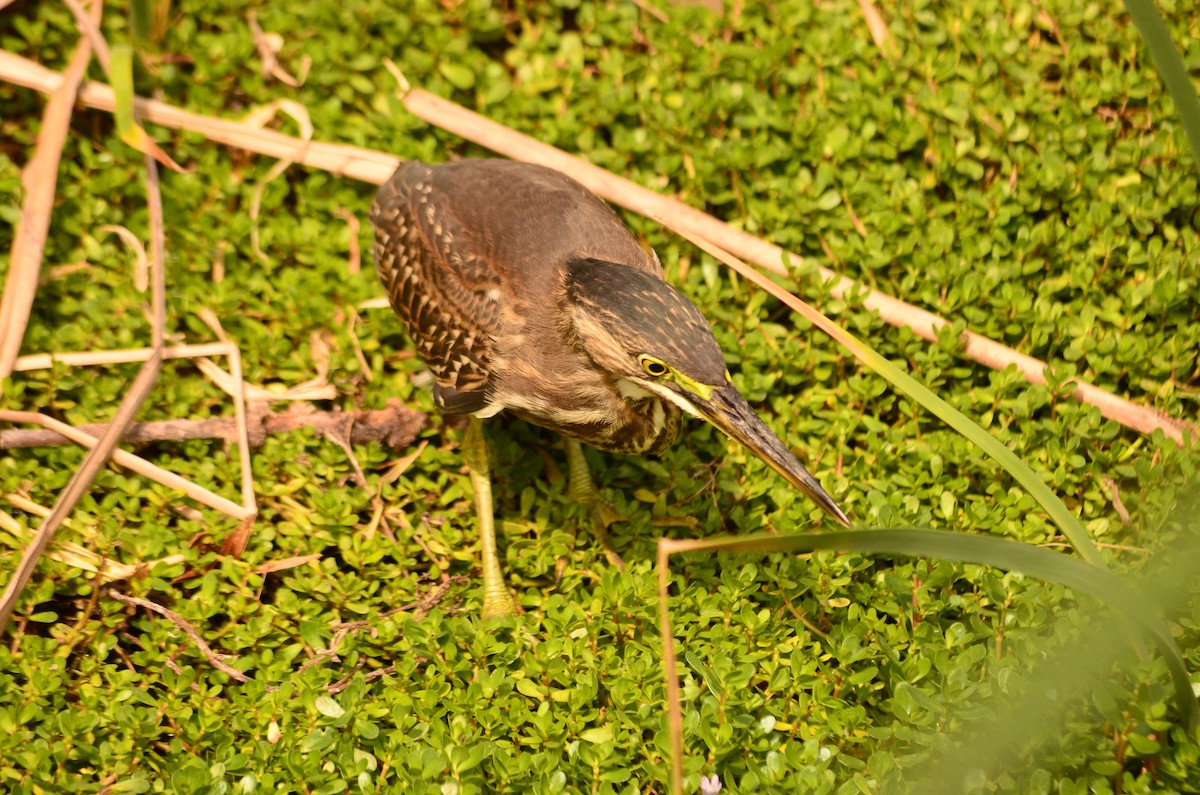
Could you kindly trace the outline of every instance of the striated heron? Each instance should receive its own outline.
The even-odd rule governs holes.
[[[411,161],[403,163],[378,193],[371,209],[376,267],[390,301],[433,374],[435,402],[444,413],[471,415],[463,447],[474,490],[482,544],[485,617],[514,613],[514,603],[502,576],[496,546],[487,449],[480,420],[504,411],[565,436],[571,497],[587,506],[609,558],[620,563],[606,541],[605,528],[620,517],[600,495],[589,474],[580,443],[619,453],[658,453],[676,440],[682,412],[704,419],[751,450],[841,524],[850,525],[846,516],[821,486],[759,418],[731,384],[722,355],[705,318],[689,300],[665,282],[657,257],[645,251],[608,205],[577,182],[556,171],[527,163],[474,159],[433,166]]]

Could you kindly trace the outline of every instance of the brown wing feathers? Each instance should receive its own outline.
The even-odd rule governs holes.
[[[404,163],[379,193],[370,211],[375,233],[374,253],[377,269],[392,306],[416,342],[418,353],[433,372],[440,388],[439,401],[446,411],[475,411],[483,408],[489,373],[488,364],[490,328],[494,327],[499,304],[486,293],[495,286],[482,260],[472,255],[470,242],[451,210],[439,204],[439,195],[431,189],[432,170],[421,163]]]

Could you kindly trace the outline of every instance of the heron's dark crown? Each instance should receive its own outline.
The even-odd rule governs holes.
[[[567,298],[577,309],[585,312],[601,325],[635,362],[638,355],[647,354],[662,360],[672,368],[698,382],[716,385],[725,383],[726,367],[722,353],[704,316],[683,294],[657,276],[629,266],[592,259],[580,259],[570,262],[566,281]]]

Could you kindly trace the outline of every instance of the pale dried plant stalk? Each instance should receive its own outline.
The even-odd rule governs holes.
[[[14,371],[28,371],[52,368],[56,363],[65,366],[87,366],[123,364],[143,362],[149,359],[154,352],[153,347],[104,351],[64,352],[33,354],[20,357],[15,364]],[[166,347],[162,351],[163,360],[227,355],[228,343],[220,342]]]
[[[0,383],[11,374],[32,311],[56,190],[57,172],[78,90],[91,57],[92,47],[87,38],[81,40],[65,71],[61,76],[45,108],[34,154],[22,174],[22,183],[26,196],[14,235],[8,272],[3,296],[0,300]],[[89,20],[98,25],[102,10],[102,0],[94,0]]]
[[[186,561],[185,556],[177,554],[158,559],[134,563],[125,563],[104,557],[74,542],[55,540],[44,556],[56,561],[80,570],[99,575],[103,583],[128,579],[157,565],[179,565]],[[50,510],[21,495],[8,493],[4,498],[20,510],[45,518],[50,515]],[[31,532],[7,514],[0,513],[0,526],[12,534],[18,543],[28,542]],[[69,528],[71,522],[63,522]]]
[[[244,506],[257,512],[256,498],[254,493],[247,414],[247,386],[242,376],[242,366],[240,350],[227,336],[216,314],[207,308],[202,308],[200,317],[227,347],[226,354],[231,366],[231,382],[225,390],[234,401],[236,421],[239,439],[239,460],[241,476],[241,487]],[[197,360],[197,364],[202,370],[207,365],[225,375],[211,360],[205,358]],[[239,536],[248,533],[250,524],[246,523]],[[242,547],[236,551],[241,554]]]
[[[170,489],[181,491],[194,500],[238,520],[253,516],[254,512],[156,465],[136,455],[117,448],[112,454],[112,460],[115,464],[148,478]],[[52,430],[77,444],[90,449],[96,446],[98,438],[39,412],[0,411],[0,421],[9,423],[37,425]]]

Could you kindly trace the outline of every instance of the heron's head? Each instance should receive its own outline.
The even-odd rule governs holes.
[[[569,320],[573,332],[592,359],[612,375],[649,394],[671,402],[685,412],[705,420],[752,451],[840,523],[849,527],[849,520],[823,488],[757,415],[730,382],[722,353],[704,316],[687,298],[657,276],[623,265],[589,259],[570,263],[566,284]]]

